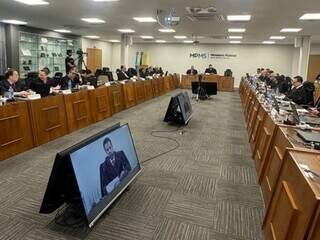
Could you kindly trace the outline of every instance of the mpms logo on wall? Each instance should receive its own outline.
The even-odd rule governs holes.
[[[198,59],[228,59],[233,58],[238,56],[235,54],[223,54],[207,53],[190,53],[189,56],[189,58]]]

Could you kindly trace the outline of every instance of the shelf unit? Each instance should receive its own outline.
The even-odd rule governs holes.
[[[53,76],[56,72],[60,72],[65,73],[65,61],[66,53],[67,49],[72,49],[73,52],[76,52],[80,47],[79,41],[75,39],[59,38],[48,37],[43,35],[32,33],[20,32],[19,41],[19,69],[21,77],[24,78],[28,72],[36,72],[45,67],[47,67],[51,70],[50,76]]]

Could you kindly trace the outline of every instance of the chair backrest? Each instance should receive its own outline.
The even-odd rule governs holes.
[[[313,82],[310,81],[306,81],[303,83],[303,87],[306,93],[307,103],[308,104],[313,104],[314,99],[314,95],[315,87],[313,83]]]

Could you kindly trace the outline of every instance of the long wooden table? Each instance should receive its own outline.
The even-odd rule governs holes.
[[[202,75],[202,80],[206,82],[216,82],[218,91],[234,91],[234,78],[232,77],[227,77],[214,74],[209,74],[211,75]],[[183,75],[182,74],[181,79],[180,87],[186,89],[191,89],[192,85],[192,82],[197,82],[199,78],[199,76],[197,75]]]
[[[266,240],[273,239],[319,239],[320,210],[320,178],[316,181],[312,180],[302,168],[301,164],[308,166],[311,170],[320,174],[320,151],[307,148],[305,144],[297,135],[296,131],[297,127],[277,123],[270,117],[270,111],[258,98],[255,92],[246,80],[242,80],[239,89],[241,99],[243,106],[249,140],[252,152],[252,157],[254,161],[266,208],[266,212],[262,227]],[[319,129],[314,129],[315,132],[320,132]]]
[[[35,100],[17,101],[0,106],[0,161],[32,148],[48,142],[94,123],[105,119],[116,113],[168,92],[176,88],[178,79],[178,75],[170,75],[165,77],[156,77],[151,80],[130,80],[121,82],[108,86],[102,86],[93,90],[81,90],[72,94],[51,96]]]

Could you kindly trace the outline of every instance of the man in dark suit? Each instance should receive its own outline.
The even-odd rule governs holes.
[[[76,87],[76,85],[80,85],[81,84],[80,79],[78,74],[77,69],[76,67],[71,67],[67,75],[62,78],[60,84],[61,90],[66,90],[70,88],[72,89]]]
[[[305,90],[303,86],[303,78],[300,76],[296,76],[292,81],[292,87],[287,93],[287,98],[291,99],[294,103],[299,104],[307,104],[307,95]]]
[[[30,89],[43,97],[50,95],[51,86],[52,87],[53,87],[57,85],[53,79],[49,78],[48,73],[49,75],[48,69],[45,68],[41,70],[40,69],[38,78],[33,80],[30,84]]]
[[[103,142],[103,146],[105,151],[107,155],[105,160],[100,166],[100,175],[101,193],[103,197],[113,191],[113,189],[119,185],[121,181],[125,178],[132,169],[128,160],[124,152],[120,151],[117,152],[113,150],[113,146],[111,141],[109,138],[105,138]]]
[[[121,65],[120,69],[117,73],[118,79],[118,81],[127,80],[125,79],[130,79],[130,78],[127,73],[126,71],[126,67],[123,65]]]
[[[198,72],[195,68],[194,70],[194,66],[191,66],[191,68],[187,70],[186,74],[189,75],[197,75],[198,73]]]
[[[217,74],[217,72],[215,68],[214,69],[211,63],[209,66],[205,71],[205,73],[210,74]]]
[[[4,79],[0,81],[0,95],[4,95],[10,91],[10,90],[16,94],[14,95],[19,95],[25,97],[28,95],[29,95],[29,93],[23,90],[26,90],[25,86],[19,81],[19,76],[18,71],[17,71],[13,69],[8,69],[5,74],[4,77]]]

